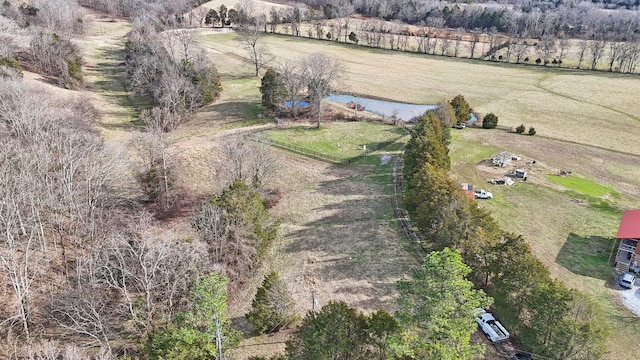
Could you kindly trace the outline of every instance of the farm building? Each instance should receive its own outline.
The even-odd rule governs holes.
[[[492,155],[491,159],[493,166],[505,167],[510,165],[512,160],[520,160],[520,157],[516,155],[506,151]]]
[[[639,244],[640,240],[640,209],[634,210],[626,210],[623,214],[612,250],[612,254],[616,243],[619,243],[614,265],[617,271],[629,271],[630,268],[636,272],[639,270],[638,265],[640,262],[640,248]]]

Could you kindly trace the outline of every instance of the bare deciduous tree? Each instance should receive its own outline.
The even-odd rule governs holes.
[[[182,240],[166,239],[158,237],[149,214],[142,214],[137,225],[118,235],[112,236],[100,250],[99,257],[96,261],[98,282],[106,285],[119,292],[124,300],[124,309],[135,326],[138,336],[147,336],[154,328],[156,323],[165,321],[178,311],[183,310],[188,303],[189,288],[203,274],[209,272],[213,269],[206,255],[205,245],[198,241],[190,243]]]
[[[564,36],[559,39],[558,44],[559,53],[558,56],[558,67],[562,64],[564,57],[565,56],[570,45],[570,40]]]
[[[334,85],[343,75],[343,65],[336,59],[331,58],[321,53],[314,53],[303,59],[301,63],[302,71],[303,76],[309,97],[316,110],[317,120],[317,127],[320,127],[322,115],[322,106],[324,98],[330,94]]]
[[[299,97],[304,89],[305,85],[302,66],[298,62],[290,61],[286,61],[279,65],[279,72],[287,93],[287,101],[291,104],[290,108],[292,117],[296,117],[298,114],[299,106],[297,101]]]
[[[268,183],[275,175],[280,166],[280,161],[273,153],[270,147],[264,144],[252,141],[242,136],[236,136],[225,143],[224,148],[225,159],[227,163],[222,166],[227,170],[228,184],[238,179],[259,189]]]
[[[597,39],[589,42],[589,50],[591,58],[591,70],[596,70],[599,62],[604,53],[604,51],[608,42],[603,39]]]
[[[545,66],[549,63],[551,59],[555,53],[556,49],[556,41],[553,37],[545,35],[541,38],[536,47],[536,51],[539,57],[542,61]]]
[[[578,61],[577,68],[580,69],[580,67],[585,57],[587,50],[589,47],[589,41],[586,39],[582,39],[579,41],[578,48]]]
[[[524,58],[526,58],[526,55],[529,49],[529,43],[528,45],[526,41],[521,41],[515,42],[515,39],[514,42],[512,46],[513,50],[513,54],[515,55],[516,59],[516,63],[520,63],[520,61]]]
[[[255,68],[255,76],[259,76],[259,71],[266,65],[273,60],[273,56],[269,52],[268,47],[260,41],[262,37],[262,30],[265,24],[263,18],[259,17],[252,23],[243,25],[238,29],[241,36],[241,41],[249,52],[251,60]]]
[[[480,35],[478,31],[473,31],[471,34],[471,38],[468,44],[470,52],[470,58],[474,58],[474,54],[478,43],[480,39]]]

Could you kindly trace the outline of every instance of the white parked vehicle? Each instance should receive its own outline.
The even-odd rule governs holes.
[[[491,199],[493,198],[493,194],[490,192],[483,190],[478,190],[480,191],[475,191],[475,198],[478,199]]]
[[[510,333],[503,327],[501,323],[494,318],[492,314],[487,312],[483,308],[478,308],[475,312],[476,317],[476,321],[479,326],[489,339],[491,341],[495,343],[503,341],[509,339]]]
[[[630,272],[624,272],[620,277],[618,283],[621,287],[629,289],[632,289],[635,284],[635,282],[636,278],[634,274]]]

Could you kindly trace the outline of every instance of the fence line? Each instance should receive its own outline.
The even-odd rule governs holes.
[[[275,146],[293,151],[318,160],[341,164],[351,164],[380,149],[390,145],[396,142],[404,136],[404,135],[395,138],[384,142],[379,143],[372,147],[366,150],[364,150],[362,154],[349,158],[345,159],[321,153],[290,144],[253,134],[254,135],[248,137],[255,141]]]

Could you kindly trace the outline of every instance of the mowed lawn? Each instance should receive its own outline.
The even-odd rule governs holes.
[[[635,141],[640,135],[640,103],[634,101],[634,94],[640,93],[640,80],[637,76],[546,68],[533,66],[486,62],[457,58],[447,58],[367,48],[316,40],[275,35],[268,35],[261,39],[275,57],[272,65],[288,60],[295,60],[314,52],[321,52],[341,60],[345,68],[345,75],[338,87],[341,91],[405,102],[431,104],[463,94],[475,111],[482,115],[492,111],[498,115],[500,124],[514,127],[522,124],[535,127],[539,136],[555,138],[629,153],[640,154],[640,148]],[[212,50],[248,59],[248,51],[241,46],[236,33],[214,33],[210,30],[203,30],[199,41]],[[245,64],[249,70],[251,63]]]
[[[267,138],[305,149],[341,159],[346,159],[363,154],[364,149],[374,149],[382,143],[393,140],[406,135],[406,131],[394,126],[377,123],[355,122],[337,122],[324,124],[319,129],[314,125],[301,125],[284,128],[267,130],[262,133]]]

